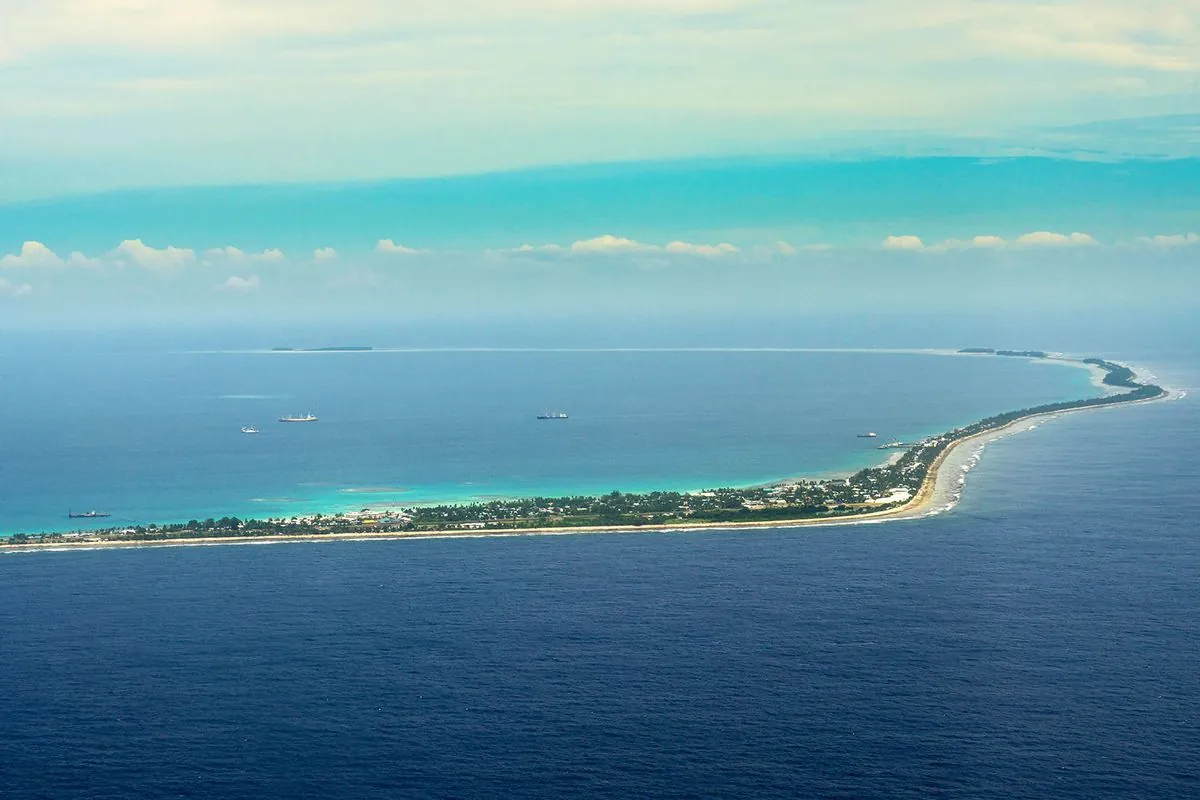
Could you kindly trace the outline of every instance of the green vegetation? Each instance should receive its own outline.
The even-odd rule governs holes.
[[[266,520],[243,520],[233,517],[164,525],[153,524],[65,534],[19,534],[9,539],[11,545],[84,541],[162,541],[202,538],[291,536],[345,533],[409,533],[482,530],[497,531],[531,529],[762,522],[845,518],[900,508],[919,493],[934,465],[953,443],[1035,415],[1153,399],[1166,393],[1160,386],[1139,383],[1130,368],[1097,358],[1083,360],[1106,371],[1105,384],[1131,390],[1119,394],[1041,405],[1000,414],[917,443],[891,464],[864,469],[845,479],[789,482],[771,486],[715,489],[695,493],[663,492],[632,494],[615,491],[601,496],[543,497],[409,508],[398,512],[362,512]]]
[[[1083,359],[1083,363],[1090,364],[1099,367],[1107,371],[1102,383],[1112,386],[1137,389],[1143,385],[1135,381],[1136,375],[1130,368],[1097,358]]]

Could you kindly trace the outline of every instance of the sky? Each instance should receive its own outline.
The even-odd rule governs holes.
[[[984,307],[1019,301],[1034,284],[1044,297],[1187,306],[1200,291],[1200,0],[948,0],[800,2],[761,0],[345,0],[0,0],[0,324],[97,318],[282,317],[296,312],[348,317],[363,312],[444,315],[688,312],[840,305],[849,295],[872,307],[938,301]]]
[[[1169,120],[1100,130],[1090,124],[1200,113],[1200,0],[504,0],[0,0],[0,144],[9,199],[129,186],[361,179],[478,172],[551,164],[871,148],[1176,150],[1197,145],[1179,141]]]

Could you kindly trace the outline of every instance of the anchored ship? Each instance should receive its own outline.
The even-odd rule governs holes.
[[[538,420],[564,420],[569,418],[567,413],[562,411],[554,412],[536,415]]]
[[[110,517],[112,515],[106,512],[92,511],[78,513],[69,511],[68,517],[72,519],[89,519]]]
[[[312,413],[302,416],[296,416],[292,415],[280,417],[278,421],[282,423],[299,423],[314,422],[318,421],[318,417],[311,414]]]
[[[875,432],[867,432],[865,433],[861,433],[857,435],[857,438],[877,438],[878,434]]]

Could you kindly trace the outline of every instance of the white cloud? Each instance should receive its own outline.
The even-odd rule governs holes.
[[[508,252],[523,253],[548,252],[563,252],[566,248],[557,244],[552,244],[534,245],[526,243]]]
[[[246,254],[241,250],[233,246],[214,248],[205,251],[205,256],[209,258],[227,258],[233,260],[241,260],[246,258]]]
[[[889,235],[882,243],[883,248],[889,250],[901,250],[914,251],[923,250],[925,246],[921,238],[913,235]]]
[[[314,250],[313,253],[313,259],[316,261],[330,261],[338,259],[338,255],[335,249],[331,247],[322,247]]]
[[[286,258],[283,252],[277,248],[266,249],[261,253],[249,254],[234,246],[227,246],[207,250],[204,254],[207,258],[217,260],[225,260],[238,263],[255,262],[280,262]]]
[[[1006,246],[1007,242],[1002,237],[991,235],[978,235],[969,239],[947,239],[935,245],[929,246],[928,250],[940,252],[974,249],[998,249]]]
[[[375,248],[375,253],[398,255],[412,255],[419,254],[424,251],[397,244],[392,239],[380,239]]]
[[[0,267],[25,268],[40,268],[65,266],[91,268],[100,267],[103,263],[102,259],[89,257],[78,251],[72,251],[65,260],[45,245],[36,241],[25,241],[19,254],[7,254],[0,258]]]
[[[710,257],[740,253],[740,248],[728,243],[722,243],[715,245],[697,244],[681,241],[674,241],[667,244],[664,249],[670,253],[696,255]]]
[[[1031,247],[1046,247],[1083,246],[1096,245],[1097,241],[1091,236],[1085,233],[1075,232],[1068,235],[1060,233],[1047,231],[1038,231],[1020,235],[1015,241],[1016,245]]]
[[[607,234],[590,239],[577,241],[570,246],[571,251],[586,253],[626,252],[634,252],[654,250],[656,247],[630,239]]]
[[[1187,246],[1200,243],[1200,235],[1193,232],[1182,234],[1157,235],[1150,237],[1139,237],[1136,241],[1140,244],[1167,248],[1172,247]]]
[[[699,244],[677,240],[664,245],[646,243],[629,238],[607,234],[590,239],[575,241],[569,247],[553,244],[535,246],[528,243],[509,251],[519,253],[533,253],[544,252],[549,253],[569,251],[573,253],[582,254],[663,253],[712,257],[741,253],[738,247],[730,243],[708,244]]]
[[[4,278],[0,278],[0,296],[19,298],[29,295],[33,292],[33,286],[28,283],[15,284]]]
[[[103,262],[100,258],[89,257],[78,251],[72,251],[67,260],[67,264],[74,267],[78,267],[93,268],[102,266]]]
[[[755,257],[770,259],[778,257],[790,258],[803,253],[815,253],[829,251],[835,249],[833,245],[826,243],[812,243],[800,245],[794,245],[786,241],[781,240],[768,244],[756,244],[749,250]]]
[[[19,254],[8,254],[0,258],[0,266],[7,267],[36,267],[59,266],[65,263],[52,250],[41,243],[36,241],[27,241],[23,243]]]
[[[259,277],[255,274],[244,278],[236,275],[228,278],[219,288],[229,291],[240,292],[247,292],[255,290],[259,288],[261,284]]]
[[[124,240],[112,253],[119,258],[127,257],[135,264],[144,268],[155,270],[167,270],[180,269],[195,262],[195,254],[192,249],[170,246],[160,249],[147,245],[140,239]]]
[[[1006,246],[1006,241],[1001,237],[993,235],[977,235],[968,240],[961,240],[949,239],[942,243],[942,246],[948,249],[997,249]]]
[[[999,249],[1008,246],[1009,242],[999,236],[991,235],[978,235],[968,239],[947,239],[934,245],[926,245],[920,237],[911,235],[887,236],[882,245],[884,249],[893,250],[920,251],[935,253],[973,249]],[[1036,231],[1018,236],[1011,244],[1023,247],[1054,247],[1091,246],[1099,244],[1091,235],[1078,232],[1067,234],[1048,231]]]

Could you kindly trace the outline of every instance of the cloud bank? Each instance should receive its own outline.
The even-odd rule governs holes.
[[[417,255],[423,251],[397,244],[391,239],[380,239],[376,245],[375,252],[378,253],[392,255]]]
[[[1019,236],[1014,243],[1019,246],[1040,247],[1092,246],[1097,244],[1096,240],[1088,234],[1076,232],[1068,234],[1046,231],[1037,231]]]
[[[253,275],[246,277],[234,276],[228,277],[228,279],[218,287],[226,291],[243,293],[257,290],[261,284],[261,280],[257,275]]]
[[[1140,237],[1135,241],[1139,244],[1164,248],[1181,247],[1200,244],[1200,234],[1189,232],[1190,233],[1178,234],[1157,235],[1150,237]]]
[[[126,259],[136,265],[151,270],[178,270],[196,262],[195,250],[170,246],[160,249],[147,245],[140,239],[122,241],[113,252],[120,263]]]
[[[19,252],[14,254],[7,254],[0,258],[0,267],[24,268],[57,267],[65,265],[84,267],[97,266],[102,262],[98,259],[90,258],[77,251],[72,252],[65,261],[49,248],[40,242],[34,241],[25,241]]]
[[[926,246],[920,237],[913,235],[890,235],[881,243],[884,250],[904,250],[911,251],[924,250]]]
[[[935,244],[928,245],[917,235],[890,235],[880,244],[883,250],[919,252],[939,252],[960,251],[973,249],[996,250],[1008,247],[1023,248],[1097,246],[1099,242],[1089,234],[1078,232],[1067,234],[1048,231],[1037,231],[1023,234],[1010,241],[995,235],[978,235],[968,239],[947,239]],[[1144,238],[1139,242],[1156,244],[1155,240],[1163,237]]]
[[[280,248],[267,248],[259,252],[248,252],[233,245],[204,249],[200,259],[193,248],[174,245],[155,247],[140,239],[126,239],[101,256],[89,256],[77,250],[64,257],[42,242],[27,239],[13,252],[0,255],[0,269],[31,274],[86,269],[100,275],[131,266],[166,276],[180,274],[192,268],[267,268],[292,263]],[[678,238],[659,245],[613,234],[605,234],[564,244],[523,245],[505,250],[480,250],[479,254],[494,257],[536,257],[543,260],[566,259],[615,259],[623,257],[645,264],[669,264],[674,259],[753,261],[802,259],[815,253],[871,249],[848,245],[813,244],[795,245],[781,240],[765,243],[696,243]],[[877,245],[880,250],[898,253],[964,253],[969,251],[1010,252],[1064,248],[1140,248],[1148,251],[1200,247],[1200,234],[1193,232],[1147,235],[1106,245],[1088,233],[1036,230],[1007,239],[991,233],[927,243],[919,234],[890,234]],[[448,255],[467,256],[469,251],[420,249],[380,238],[371,251],[378,256],[435,258]],[[356,258],[366,255],[360,250],[343,259],[332,246],[313,249],[311,263],[336,272],[355,268]],[[258,275],[235,274],[219,286],[227,291],[251,291],[262,286]],[[28,294],[33,288],[22,282],[8,281],[5,294]]]
[[[279,248],[270,248],[258,253],[249,254],[234,246],[207,249],[204,254],[208,262],[221,261],[236,263],[247,263],[258,262],[262,263],[281,262],[287,259],[285,255]]]
[[[30,295],[34,290],[33,286],[28,283],[14,283],[5,278],[0,277],[0,298],[21,298]]]
[[[524,253],[567,253],[590,255],[612,255],[646,253],[661,253],[710,257],[733,255],[741,252],[741,248],[726,242],[715,244],[698,244],[680,240],[671,241],[664,245],[653,244],[611,234],[605,234],[593,238],[578,240],[568,245],[552,244],[535,245],[524,244],[507,252]],[[782,247],[792,247],[784,242],[779,242],[780,252],[786,252]]]

